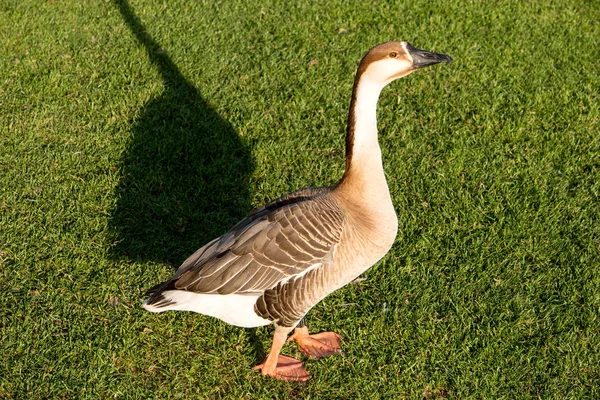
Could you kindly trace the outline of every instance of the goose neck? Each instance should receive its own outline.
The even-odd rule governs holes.
[[[378,141],[377,118],[377,104],[383,85],[367,79],[362,79],[359,75],[355,82],[348,119],[346,146],[346,169],[343,180],[348,178],[350,174],[357,172],[359,170],[369,170],[377,166],[381,167],[381,152]]]

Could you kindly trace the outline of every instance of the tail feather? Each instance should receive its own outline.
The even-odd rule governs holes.
[[[175,302],[170,299],[166,298],[163,294],[164,291],[176,289],[175,285],[175,281],[171,280],[172,281],[166,281],[154,286],[147,290],[145,294],[150,297],[144,301],[143,306],[146,310],[154,312],[158,312],[160,308],[163,308],[175,304]]]
[[[258,316],[254,310],[254,305],[261,294],[253,294],[249,295],[237,294],[224,295],[196,293],[183,290],[165,290],[166,286],[151,294],[153,295],[143,303],[143,308],[151,312],[158,313],[170,310],[179,311],[190,311],[214,317],[232,325],[246,327],[254,327],[267,325],[273,322]]]

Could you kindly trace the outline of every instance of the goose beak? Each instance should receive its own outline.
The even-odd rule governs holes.
[[[440,54],[419,49],[416,48],[409,43],[406,43],[406,48],[408,52],[412,58],[413,68],[417,69],[442,62],[451,62],[454,60],[452,58],[446,55]]]

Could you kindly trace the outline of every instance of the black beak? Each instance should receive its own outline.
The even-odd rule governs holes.
[[[442,62],[451,62],[454,60],[452,58],[446,55],[431,52],[419,49],[416,48],[407,42],[406,47],[413,61],[413,66],[415,69],[424,67]]]

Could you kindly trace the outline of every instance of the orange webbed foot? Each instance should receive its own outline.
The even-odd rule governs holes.
[[[320,358],[337,354],[343,354],[340,344],[343,339],[339,334],[332,332],[325,332],[309,335],[306,327],[296,328],[293,335],[287,340],[298,342],[299,348],[300,351],[309,357]]]
[[[306,381],[311,378],[311,376],[304,367],[302,362],[291,357],[283,355],[279,355],[277,361],[277,365],[269,367],[266,359],[260,364],[254,367],[254,369],[260,369],[263,375],[272,377],[276,379],[288,381]]]

